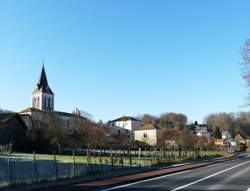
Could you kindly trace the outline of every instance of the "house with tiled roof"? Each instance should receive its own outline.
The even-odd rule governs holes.
[[[123,133],[129,134],[132,139],[133,135],[133,132],[141,127],[141,121],[135,118],[128,116],[123,116],[111,121],[110,120],[108,124],[111,134],[125,134]]]
[[[156,146],[160,138],[161,129],[157,126],[152,124],[145,124],[147,125],[143,125],[141,128],[134,131],[134,139],[135,141],[139,141],[147,143],[147,144],[152,146]]]

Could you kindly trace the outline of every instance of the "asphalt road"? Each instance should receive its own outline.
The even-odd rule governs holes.
[[[250,154],[245,154],[237,159],[209,166],[183,172],[170,175],[163,176],[151,179],[141,181],[130,184],[123,185],[115,187],[103,189],[99,189],[99,191],[107,191],[111,190],[120,191],[179,191],[206,191],[210,190],[223,191],[246,191],[250,190]]]

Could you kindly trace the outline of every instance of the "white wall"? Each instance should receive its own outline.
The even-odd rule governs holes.
[[[155,146],[156,145],[159,138],[159,135],[160,131],[156,129],[151,129],[153,130],[138,130],[134,131],[134,137],[135,141],[138,140],[136,141],[141,141],[153,146]],[[148,135],[145,138],[144,134]]]

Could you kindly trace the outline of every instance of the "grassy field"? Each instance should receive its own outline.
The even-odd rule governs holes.
[[[178,152],[162,154],[157,155],[152,153],[147,153],[147,157],[143,156],[143,152],[141,157],[138,156],[138,155],[131,157],[132,163],[134,165],[151,165],[156,163],[160,161],[165,163],[170,162],[179,162],[187,159],[196,158],[191,151],[187,151],[184,155],[184,152],[180,158]],[[75,157],[68,155],[55,155],[57,161],[65,163],[74,163],[72,162],[79,163],[92,163],[101,164],[99,163],[106,164],[111,164],[113,159],[113,164],[120,164],[123,162],[124,165],[129,165],[130,163],[130,158],[128,157],[120,157],[118,154],[117,158],[114,153],[113,158],[109,156],[104,157],[103,155],[102,157],[96,156],[90,156],[89,158],[86,156],[73,156]],[[205,156],[209,157],[221,155],[222,156],[226,156],[230,155],[230,154],[224,151],[200,151],[199,153],[199,157],[197,158],[205,157]],[[9,155],[11,156],[9,157],[14,158],[25,160],[31,160],[35,159],[33,154],[25,153],[13,153]],[[35,154],[36,160],[54,160],[54,155],[52,154]]]

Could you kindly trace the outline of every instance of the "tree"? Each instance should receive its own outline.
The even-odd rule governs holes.
[[[247,106],[249,106],[250,104],[250,94],[249,90],[250,84],[250,39],[247,39],[244,44],[242,48],[241,55],[242,53],[242,60],[241,65],[242,73],[242,77],[246,84],[248,92],[247,101]]]
[[[180,134],[177,139],[177,145],[183,147],[194,147],[194,146],[196,142],[195,136],[194,136],[188,128],[185,128]]]
[[[239,133],[245,136],[246,137],[250,137],[250,112],[242,112],[238,114],[237,117],[235,124],[237,133]]]
[[[207,123],[209,129],[212,129],[214,132],[216,128],[219,127],[222,132],[222,130],[227,131],[229,131],[232,135],[234,138],[235,134],[235,119],[234,114],[230,113],[227,113],[224,112],[220,113],[212,114],[208,115],[205,119],[206,124]]]
[[[106,132],[103,125],[96,124],[95,122],[89,121],[85,121],[82,125],[76,128],[75,131],[75,139],[76,137],[79,141],[79,145],[77,146],[83,147],[87,147],[88,149],[100,147],[104,146],[107,142],[107,139]]]
[[[155,116],[148,114],[144,114],[141,118],[142,123],[145,124],[155,124],[156,118]]]
[[[214,133],[214,137],[217,139],[221,139],[222,137],[222,135],[219,127],[217,126],[215,129]]]
[[[182,128],[186,125],[187,121],[187,116],[183,114],[177,113],[166,113],[161,115],[159,120],[159,124],[161,128],[170,128],[177,127]]]

